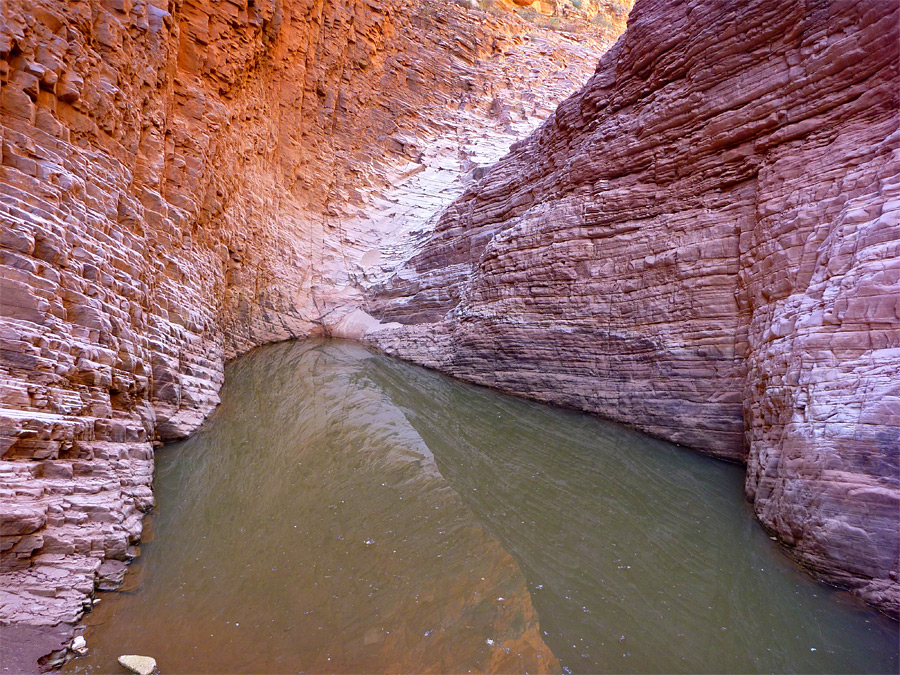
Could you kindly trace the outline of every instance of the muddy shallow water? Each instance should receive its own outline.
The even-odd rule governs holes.
[[[353,342],[309,340],[262,347],[228,365],[221,405],[194,437],[159,451],[155,484],[157,503],[141,552],[120,591],[106,594],[87,620],[88,655],[67,664],[68,672],[120,672],[115,658],[123,652],[154,655],[163,673],[564,671],[579,672],[898,672],[897,624],[801,572],[760,529],[742,495],[743,468],[707,458],[609,422],[516,399],[375,354]]]

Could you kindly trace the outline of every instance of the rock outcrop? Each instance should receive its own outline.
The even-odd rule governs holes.
[[[428,221],[589,77],[598,55],[615,34],[571,35],[533,26],[512,13],[488,13],[443,0],[371,2],[304,0],[105,0],[89,3],[59,0],[11,0],[3,3],[0,30],[0,192],[0,487],[2,498],[0,624],[48,626],[78,620],[96,585],[113,586],[140,537],[142,513],[152,506],[153,444],[185,436],[217,405],[224,361],[259,344],[303,335],[364,330],[369,318],[353,310],[362,302],[361,284],[408,254],[403,237]]]
[[[900,607],[900,134],[899,5],[871,0],[806,3],[646,0],[636,3],[626,31],[582,91],[560,105],[552,118],[489,171],[443,214],[433,233],[394,275],[370,291],[368,310],[378,318],[405,324],[368,337],[390,353],[502,390],[605,415],[690,447],[748,465],[746,488],[759,519],[804,565],[896,616]]]

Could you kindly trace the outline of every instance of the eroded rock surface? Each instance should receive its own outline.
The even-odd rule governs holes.
[[[434,215],[586,80],[614,33],[574,35],[538,28],[512,13],[488,14],[440,0],[357,3],[316,0],[106,0],[90,3],[55,0],[3,1],[0,31],[0,137],[3,141],[0,177],[0,487],[3,507],[0,582],[0,624],[50,626],[79,619],[96,585],[114,586],[141,535],[141,514],[152,506],[153,444],[188,435],[217,403],[225,360],[264,342],[324,332],[362,333],[373,321],[359,310],[362,283],[380,278],[410,251],[402,241],[412,230],[429,230]]]
[[[865,0],[803,4],[758,0],[748,3],[649,0],[635,4],[626,32],[582,91],[563,103],[547,123],[489,171],[443,214],[434,232],[394,275],[372,289],[368,309],[379,318],[405,324],[368,337],[388,352],[506,391],[598,413],[717,456],[748,463],[747,492],[761,521],[808,567],[895,615],[900,607],[900,375],[900,156],[897,4]]]
[[[78,619],[96,584],[114,585],[141,534],[141,513],[151,506],[153,444],[189,434],[217,403],[224,360],[266,341],[323,333],[371,339],[388,351],[491,386],[619,419],[658,435],[748,465],[747,488],[760,519],[809,566],[891,612],[897,612],[900,309],[900,133],[898,129],[898,8],[876,0],[806,3],[641,0],[620,40],[582,91],[562,105],[544,127],[487,170],[591,74],[605,40],[540,28],[512,12],[480,12],[455,2],[397,0],[357,3],[316,0],[7,0],[0,25],[0,486],[2,502],[0,624],[53,625]],[[619,20],[601,7],[626,4],[584,1],[584,12]],[[543,18],[551,3],[525,3]]]

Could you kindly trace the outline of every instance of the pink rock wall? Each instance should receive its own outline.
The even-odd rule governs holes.
[[[899,7],[875,0],[807,3],[646,0],[634,5],[627,32],[602,60],[592,80],[447,210],[415,256],[370,294],[369,312],[405,325],[371,334],[369,339],[391,353],[506,391],[598,413],[707,453],[748,463],[747,492],[762,523],[807,566],[895,615],[900,607],[900,256]]]
[[[267,0],[10,0],[0,5],[0,546],[0,624],[50,625],[78,620],[97,583],[115,585],[140,536],[142,513],[152,505],[153,443],[185,436],[217,405],[223,361],[263,342],[322,332],[366,337],[390,352],[496,388],[612,417],[676,442],[748,464],[747,491],[763,524],[812,569],[897,613],[900,497],[900,133],[898,129],[898,8],[880,0],[805,3],[641,0],[626,34],[604,59],[586,87],[560,107],[549,122],[488,172],[486,165],[591,72],[601,41],[581,41],[439,0],[374,3]],[[466,185],[471,188],[436,221],[430,219]],[[380,326],[358,308],[402,326]]]

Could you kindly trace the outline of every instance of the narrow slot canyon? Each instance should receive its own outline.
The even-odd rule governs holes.
[[[285,554],[299,593],[260,581],[258,613],[223,653],[159,664],[161,672],[698,672],[896,672],[900,548],[900,6],[892,0],[802,2],[691,0],[9,0],[0,7],[0,664],[4,672],[109,672],[108,655],[131,629],[157,650],[168,638],[151,616],[179,617],[167,579],[196,579],[193,604],[216,616],[203,599],[221,596],[237,608],[241,597],[219,592],[186,557],[244,557],[220,516],[241,501],[260,524],[260,570],[247,550],[248,580]],[[408,552],[454,549],[430,567],[392,559],[378,542],[402,535]],[[245,656],[269,620],[286,633],[268,662]],[[410,586],[371,598],[341,590],[392,575]],[[827,645],[801,633],[761,654],[773,627],[803,622]],[[608,553],[617,543],[649,552],[629,576]],[[294,611],[330,588],[326,623]],[[293,513],[308,513],[298,551],[285,552]],[[200,620],[183,625],[182,653],[211,626]],[[333,509],[323,502],[345,489],[357,508]],[[87,627],[88,656],[74,659],[71,646]],[[449,540],[419,521],[430,507]],[[255,593],[234,568],[227,588]],[[748,641],[736,640],[744,601]],[[322,476],[294,468],[291,453]],[[391,485],[391,502],[368,478]],[[254,440],[253,407],[265,421]]]

